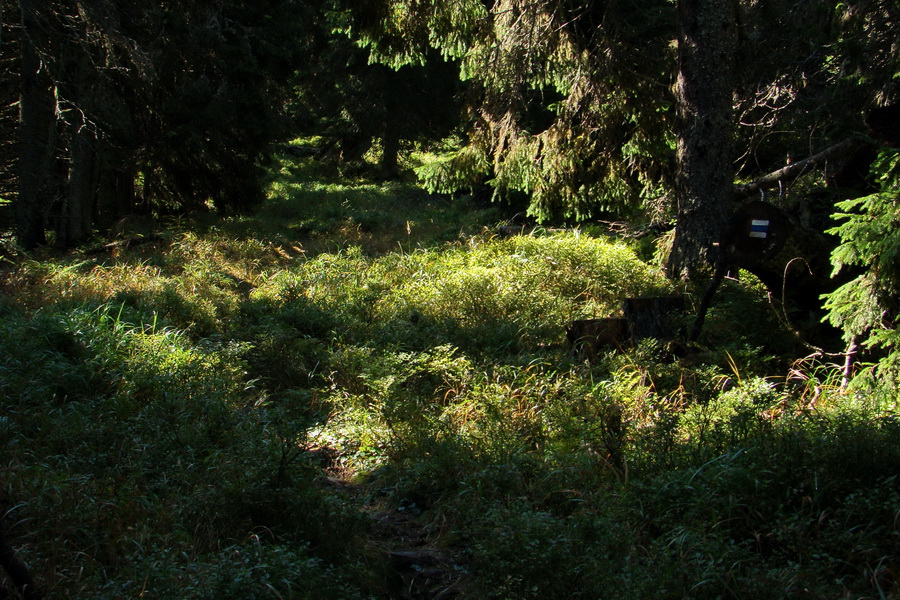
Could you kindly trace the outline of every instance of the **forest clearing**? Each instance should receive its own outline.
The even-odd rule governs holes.
[[[0,599],[426,600],[900,598],[900,39],[900,4],[894,0],[642,0],[221,0],[0,0]]]
[[[98,252],[6,257],[2,302],[2,440],[6,534],[48,598],[436,598],[889,597],[896,592],[899,437],[896,394],[863,383],[841,389],[841,364],[804,356],[793,334],[780,325],[762,287],[750,274],[725,282],[710,310],[696,353],[680,357],[652,338],[624,350],[602,349],[591,361],[571,351],[563,330],[574,319],[616,314],[623,297],[679,292],[695,303],[703,289],[675,289],[653,263],[654,244],[579,230],[500,235],[501,210],[468,197],[431,196],[408,184],[323,179],[305,160],[285,156],[271,183],[268,200],[254,216],[161,223],[150,242]]]

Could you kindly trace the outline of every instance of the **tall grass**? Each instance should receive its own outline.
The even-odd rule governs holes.
[[[564,345],[563,327],[569,320],[616,315],[624,297],[674,293],[674,288],[626,243],[567,230],[501,238],[490,233],[500,209],[474,207],[461,198],[430,197],[403,185],[329,180],[288,159],[273,180],[270,202],[257,216],[174,223],[158,246],[139,246],[114,257],[86,254],[23,260],[5,274],[0,309],[0,504],[7,533],[50,598],[342,598],[399,597],[385,539],[371,540],[372,505],[412,514],[428,543],[458,556],[454,571],[470,581],[459,593],[471,598],[687,598],[894,597],[897,593],[900,441],[895,390],[866,388],[862,379],[845,391],[835,367],[797,359],[790,333],[780,331],[752,280],[727,283],[708,320],[701,350],[680,360],[655,340],[584,362]]]

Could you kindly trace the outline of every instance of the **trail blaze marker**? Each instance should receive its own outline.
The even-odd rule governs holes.
[[[751,201],[740,207],[730,218],[723,229],[719,243],[721,253],[720,260],[709,286],[701,299],[697,317],[688,337],[688,341],[696,341],[699,336],[706,314],[717,288],[730,268],[737,267],[746,269],[758,276],[770,290],[775,289],[772,283],[773,279],[764,276],[768,269],[767,261],[771,260],[781,252],[790,236],[790,227],[787,217],[779,208],[763,201]]]
[[[750,230],[748,234],[750,238],[765,238],[768,236],[768,232],[770,221],[766,219],[753,219],[751,222]]]
[[[734,213],[724,228],[720,244],[729,262],[744,269],[769,259],[780,251],[789,236],[789,227],[787,219],[780,209],[770,204],[760,201],[753,201],[744,205]]]

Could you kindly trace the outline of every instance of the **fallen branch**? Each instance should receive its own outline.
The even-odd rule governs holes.
[[[764,189],[772,188],[783,182],[795,179],[803,174],[809,169],[819,166],[825,162],[846,156],[869,144],[861,138],[853,137],[845,140],[803,160],[788,165],[744,185],[735,187],[733,193],[735,198],[743,198]]]
[[[164,240],[162,235],[154,234],[155,235],[142,236],[130,238],[122,240],[118,240],[91,248],[85,251],[86,254],[97,254],[119,250],[147,243],[160,241]]]

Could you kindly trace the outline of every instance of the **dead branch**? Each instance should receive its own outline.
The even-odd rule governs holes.
[[[736,199],[746,197],[759,191],[777,186],[779,183],[795,179],[811,169],[832,160],[844,157],[868,145],[867,141],[857,137],[851,137],[801,161],[795,162],[744,185],[735,187],[733,192]]]

